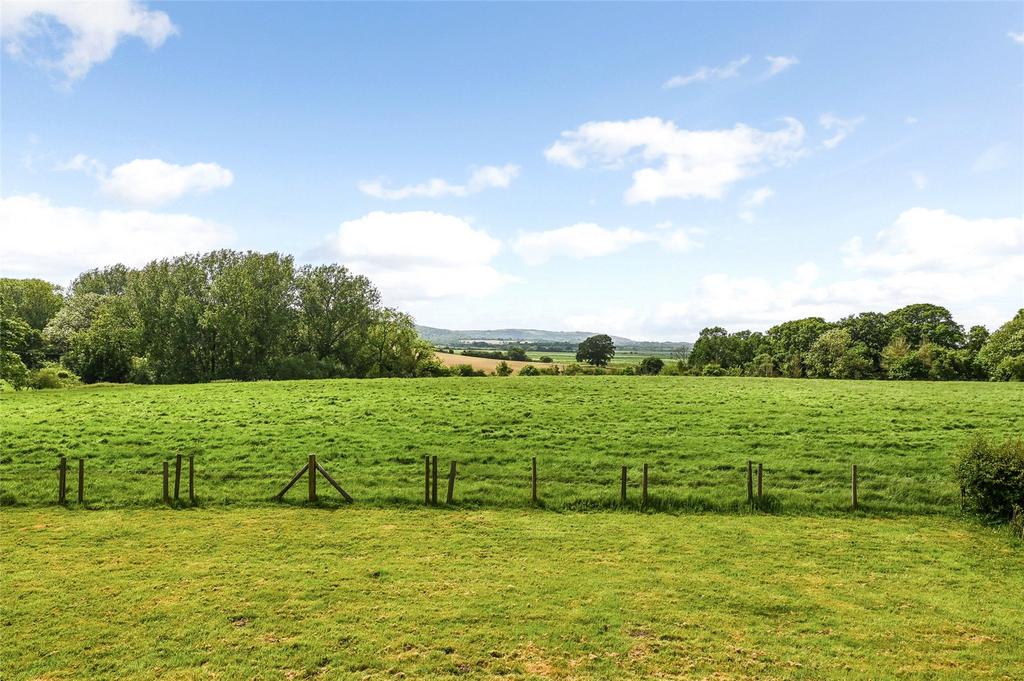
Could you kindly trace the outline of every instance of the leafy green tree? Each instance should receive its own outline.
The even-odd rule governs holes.
[[[88,293],[119,296],[127,291],[129,280],[134,271],[121,263],[106,267],[93,269],[79,275],[71,284],[70,291],[73,296]]]
[[[966,339],[962,326],[956,323],[948,309],[932,304],[912,304],[891,312],[886,315],[890,338],[901,336],[913,347],[919,347],[926,341],[945,348],[958,348],[964,345]]]
[[[782,367],[785,375],[795,378],[802,377],[806,372],[804,357],[818,338],[832,326],[819,316],[802,319],[785,322],[770,328],[766,334],[766,338],[770,344],[776,365]]]
[[[646,357],[642,359],[637,368],[637,373],[641,375],[659,375],[664,367],[664,361],[657,357]]]
[[[1013,318],[990,335],[977,355],[977,361],[988,373],[995,380],[1009,380],[1017,376],[1016,368],[1019,362],[1018,358],[1024,358],[1024,308],[1021,308]]]
[[[0,307],[6,308],[9,314],[22,320],[35,330],[41,331],[62,306],[63,300],[60,287],[40,279],[22,279],[0,278]]]
[[[88,329],[92,324],[97,312],[105,301],[109,299],[106,295],[90,292],[85,292],[72,295],[49,322],[43,331],[43,338],[49,347],[57,356],[61,356],[68,352],[75,335]]]
[[[586,362],[595,366],[606,366],[615,354],[615,346],[610,336],[603,334],[599,334],[594,336],[589,337],[579,344],[576,355],[577,362]]]
[[[502,360],[495,368],[495,375],[504,377],[505,376],[509,376],[514,372],[510,366],[506,361]]]
[[[862,378],[870,372],[872,364],[866,348],[863,344],[855,343],[849,330],[845,328],[834,328],[823,333],[814,343],[809,350],[806,357],[807,372],[810,377],[849,379]]]
[[[95,312],[93,321],[87,328],[76,333],[71,337],[69,349],[63,358],[66,366],[88,383],[103,381],[110,382],[128,382],[133,366],[132,361],[138,351],[137,328],[131,323],[127,302],[117,296],[102,296],[103,302]]]
[[[890,380],[920,380],[928,377],[929,368],[920,354],[901,336],[897,336],[883,349],[882,358],[882,368]]]
[[[304,266],[298,270],[295,279],[297,310],[297,348],[309,352],[319,359],[329,359],[337,363],[344,375],[356,376],[359,370],[358,363],[361,347],[366,343],[370,327],[377,322],[380,311],[380,294],[366,277],[354,275],[342,265],[325,265],[321,266]]]
[[[531,361],[524,349],[518,346],[510,346],[507,351],[506,354],[509,360],[518,361]]]

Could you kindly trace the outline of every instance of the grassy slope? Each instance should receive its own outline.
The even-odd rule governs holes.
[[[93,507],[133,507],[159,503],[161,462],[177,451],[197,452],[198,490],[203,504],[264,504],[314,452],[360,503],[380,506],[415,505],[422,499],[422,454],[438,454],[443,472],[450,458],[461,462],[456,499],[467,507],[523,507],[529,500],[529,456],[540,458],[541,495],[548,508],[602,508],[617,504],[619,465],[631,465],[631,501],[636,499],[640,464],[650,462],[652,503],[657,508],[736,510],[744,508],[746,459],[764,462],[769,506],[783,512],[841,512],[848,507],[849,464],[860,464],[863,506],[870,513],[945,513],[954,510],[958,494],[949,471],[953,448],[976,430],[997,435],[1024,432],[1024,384],[913,383],[623,376],[338,381],[115,387],[0,395],[0,500],[33,507],[53,502],[56,487],[53,469],[57,454],[87,458],[87,498]]]
[[[878,678],[898,675],[1014,678],[1024,665],[1024,552],[1004,535],[941,517],[895,519],[641,514],[556,514],[533,511],[321,510],[288,508],[74,512],[55,509],[7,509],[0,513],[0,592],[3,596],[1,678],[393,678],[400,672],[407,677],[666,678],[713,675],[719,678]]]

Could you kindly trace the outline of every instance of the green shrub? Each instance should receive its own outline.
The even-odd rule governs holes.
[[[992,379],[999,381],[1024,381],[1024,356],[1007,356],[997,366],[992,374]]]
[[[726,370],[716,363],[707,363],[701,370],[701,375],[706,376],[722,376],[726,374]]]
[[[147,357],[132,357],[130,361],[130,366],[127,378],[129,383],[140,384],[150,384],[155,382],[155,376]]]
[[[962,490],[966,507],[987,517],[1005,519],[1012,518],[1014,506],[1024,507],[1024,442],[1021,438],[1009,439],[1000,443],[978,436],[962,447],[956,469],[956,475]]]
[[[522,368],[519,372],[519,376],[535,376],[540,375],[541,372],[535,366],[531,365],[527,365]]]
[[[549,356],[541,356],[538,360],[542,363],[552,363],[553,359]]]
[[[487,375],[483,370],[476,370],[469,364],[458,364],[451,367],[452,375],[464,377],[478,377]]]
[[[656,375],[660,373],[664,367],[664,361],[657,357],[645,357],[638,365],[637,372],[642,375]]]
[[[496,367],[494,373],[498,376],[508,376],[512,374],[513,370],[505,361],[501,361]]]
[[[81,381],[79,377],[67,368],[59,365],[46,365],[32,372],[29,379],[29,386],[36,389],[59,389],[72,387],[80,385]]]

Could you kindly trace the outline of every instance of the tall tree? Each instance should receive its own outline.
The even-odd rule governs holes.
[[[595,366],[606,366],[615,354],[615,346],[610,336],[603,334],[599,334],[590,337],[581,342],[577,348],[576,361],[584,361]]]

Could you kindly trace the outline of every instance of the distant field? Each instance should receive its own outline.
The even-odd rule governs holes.
[[[530,511],[264,509],[85,511],[21,509],[0,512],[0,591],[3,595],[1,677],[8,680],[73,678],[92,679],[512,678],[611,679],[681,678],[1019,678],[1024,662],[1024,551],[1003,534],[941,517],[901,519],[644,515],[632,513],[559,514]]]
[[[666,353],[628,351],[618,350],[610,364],[614,366],[636,365],[645,357],[653,356],[658,357],[667,363],[677,361]],[[567,364],[576,362],[575,352],[559,352],[537,351],[529,350],[528,354],[532,361],[527,363],[537,364],[540,357],[546,356],[551,357],[554,363]],[[495,348],[479,348],[482,350],[495,351]]]
[[[312,451],[361,504],[392,507],[422,503],[422,455],[439,455],[443,474],[450,459],[460,462],[455,501],[463,507],[513,508],[529,505],[529,457],[539,457],[541,503],[552,509],[596,509],[617,507],[620,465],[629,465],[629,505],[637,505],[641,465],[650,463],[652,508],[665,510],[734,512],[745,510],[745,466],[748,459],[765,464],[765,508],[780,513],[838,513],[849,509],[849,465],[860,465],[862,506],[867,514],[954,513],[959,495],[950,470],[954,449],[976,431],[998,436],[1024,433],[1024,385],[1009,383],[911,383],[691,377],[511,377],[507,378],[383,379],[106,387],[0,394],[0,502],[33,507],[53,502],[56,492],[54,467],[58,455],[86,458],[88,504],[94,507],[133,507],[159,504],[161,463],[177,452],[197,455],[197,489],[202,505],[266,504]]]
[[[504,361],[516,372],[528,365],[542,367],[545,365],[537,361],[525,362],[506,360],[499,360],[448,353],[439,352],[435,352],[435,356],[446,366],[454,366],[462,364],[468,364],[475,369],[484,371],[489,374],[494,372],[499,364]]]

